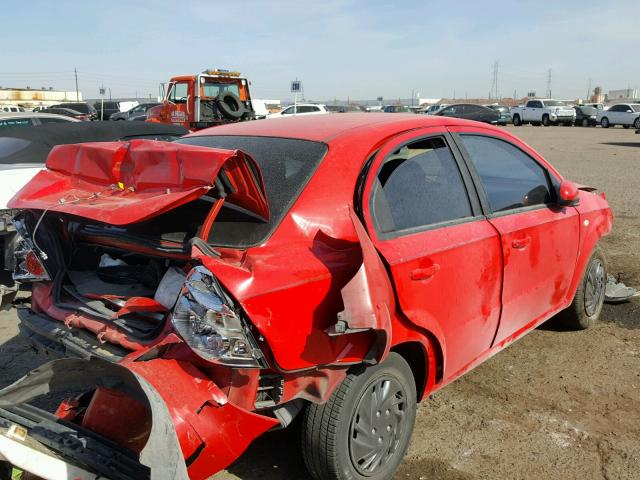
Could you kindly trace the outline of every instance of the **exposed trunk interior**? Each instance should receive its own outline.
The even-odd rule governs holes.
[[[191,241],[200,234],[203,225],[216,200],[206,195],[147,221],[125,226],[115,226],[56,212],[27,211],[23,215],[27,229],[35,239],[38,248],[47,255],[44,265],[51,278],[52,287],[50,296],[53,308],[47,308],[44,295],[39,296],[35,293],[42,285],[34,285],[33,309],[66,323],[68,327],[84,327],[95,332],[100,340],[117,343],[129,350],[135,349],[135,345],[147,343],[158,337],[165,327],[167,316],[176,300],[190,266]],[[127,341],[119,341],[117,337],[100,334],[100,324],[116,328]],[[70,320],[67,315],[74,312],[89,319],[84,323],[75,316]]]

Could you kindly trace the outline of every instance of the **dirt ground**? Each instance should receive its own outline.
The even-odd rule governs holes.
[[[549,322],[441,391],[419,406],[416,427],[408,453],[396,479],[466,480],[479,479],[602,479],[613,480],[640,479],[640,301],[604,308],[601,324],[586,332],[567,332]],[[640,137],[633,130],[529,126],[508,128],[544,155],[567,177],[580,183],[596,186],[605,191],[614,211],[615,219],[614,231],[604,242],[611,272],[619,275],[625,283],[640,287]],[[286,430],[268,434],[257,440],[236,463],[213,477],[217,480],[244,479],[305,479],[306,475],[299,454],[296,426]],[[35,355],[17,335],[16,316],[10,312],[0,314],[0,386],[6,385],[46,360]]]

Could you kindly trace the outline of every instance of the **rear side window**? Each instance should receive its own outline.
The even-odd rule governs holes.
[[[461,135],[463,143],[480,178],[492,212],[500,212],[530,206],[551,203],[553,199],[546,170],[533,159],[513,145],[505,141],[489,137],[474,135]]]
[[[414,142],[404,146],[393,152],[380,168],[372,192],[372,216],[377,229],[383,233],[413,229],[472,216],[472,211],[466,189],[454,158],[444,138],[436,137]]]

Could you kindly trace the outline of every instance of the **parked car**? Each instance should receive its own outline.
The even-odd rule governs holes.
[[[275,118],[279,118],[285,116],[292,116],[311,115],[326,114],[330,113],[326,106],[322,104],[299,104],[295,105],[291,105],[283,109],[279,112],[269,114],[266,118],[270,119]]]
[[[121,112],[120,102],[114,101],[106,101],[102,102],[95,102],[94,107],[96,110],[96,120],[110,120],[110,117],[113,115]]]
[[[107,141],[141,139],[172,141],[187,133],[187,129],[170,125],[139,123],[109,123],[80,122],[68,117],[60,117],[65,120],[61,123],[42,124],[36,128],[32,126],[0,127],[0,253],[0,310],[7,305],[15,295],[16,289],[9,275],[5,275],[4,270],[13,270],[14,266],[13,247],[15,243],[15,229],[12,224],[13,212],[8,205],[11,198],[35,176],[44,166],[47,156],[56,145],[86,142],[103,142]],[[40,121],[44,118],[60,120],[57,116],[38,113]],[[0,114],[0,119],[6,115],[26,115],[28,114]],[[91,167],[85,171],[90,172]]]
[[[523,124],[530,123],[537,125],[541,124],[545,126],[562,124],[568,126],[573,125],[576,113],[573,108],[560,101],[551,99],[534,99],[527,101],[525,106],[512,107],[511,114],[514,126],[519,126]]]
[[[69,108],[55,107],[50,107],[40,111],[43,113],[47,113],[70,117],[80,121],[91,121],[93,117],[89,114],[82,113],[78,111]]]
[[[160,105],[160,103],[157,102],[153,103],[143,103],[136,106],[124,112],[118,112],[114,113],[109,116],[109,120],[114,121],[130,120],[131,121],[139,120],[143,121],[147,119],[146,118],[147,110],[155,106]]]
[[[14,112],[18,113],[21,112],[25,112],[25,110],[23,107],[12,105],[0,105],[0,112]]]
[[[367,110],[357,105],[329,105],[331,106],[326,106],[327,110],[334,113],[362,112]]]
[[[498,123],[502,117],[501,113],[493,109],[481,105],[471,104],[453,104],[455,105],[450,105],[438,111],[433,115],[452,117],[482,122],[490,124],[498,124]]]
[[[387,105],[382,108],[383,113],[411,113],[410,109],[406,106],[402,105]]]
[[[512,123],[512,120],[510,112],[510,107],[502,105],[485,105],[486,107],[498,112],[500,116],[498,120],[498,125],[506,126],[507,124]]]
[[[87,115],[90,120],[95,120],[99,119],[97,110],[91,105],[86,102],[67,102],[59,104],[53,105],[47,109],[54,108],[64,108],[73,110],[82,114]]]
[[[23,459],[17,467],[27,471],[43,468],[33,451],[57,451],[55,457],[74,464],[74,477],[85,468],[106,477],[125,470],[131,478],[206,478],[232,463],[256,437],[301,415],[302,454],[311,476],[317,479],[391,478],[403,459],[415,423],[416,404],[558,313],[573,328],[589,328],[601,313],[607,271],[599,240],[611,230],[613,216],[604,196],[570,182],[525,143],[501,129],[447,117],[350,114],[326,119],[314,116],[275,122],[243,122],[203,130],[172,143],[143,142],[67,145],[52,151],[43,170],[11,201],[21,239],[16,277],[31,282],[31,300],[18,310],[21,332],[42,348],[70,358],[49,362],[0,393],[0,418],[19,429],[37,422],[38,436],[30,434],[28,443],[8,439],[0,443],[0,457]],[[35,406],[11,407],[41,394],[72,390],[87,392],[63,403],[64,429]],[[66,447],[76,441],[84,448]]]
[[[627,129],[632,126],[638,130],[640,127],[640,104],[636,103],[626,103],[624,104],[616,104],[612,106],[607,110],[599,110],[597,114],[597,122],[604,128],[608,128],[612,126],[620,125]]]
[[[449,105],[447,104],[437,104],[429,106],[424,113],[428,115],[433,115],[440,110]]]
[[[575,125],[585,127],[594,126],[598,124],[597,118],[598,108],[582,105],[578,105],[573,107],[576,113]]]
[[[36,126],[53,123],[62,123],[77,122],[80,120],[67,116],[37,112],[22,112],[18,113],[14,112],[10,113],[4,113],[0,112],[0,129],[4,128],[22,126]]]

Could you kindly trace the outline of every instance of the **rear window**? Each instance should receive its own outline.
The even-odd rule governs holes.
[[[266,222],[230,204],[224,204],[214,224],[208,241],[211,245],[244,248],[263,243],[280,223],[305,186],[327,151],[327,146],[323,143],[305,140],[269,137],[219,136],[196,136],[179,139],[176,143],[180,143],[232,150],[238,149],[250,155],[259,166],[262,172],[272,217]]]

